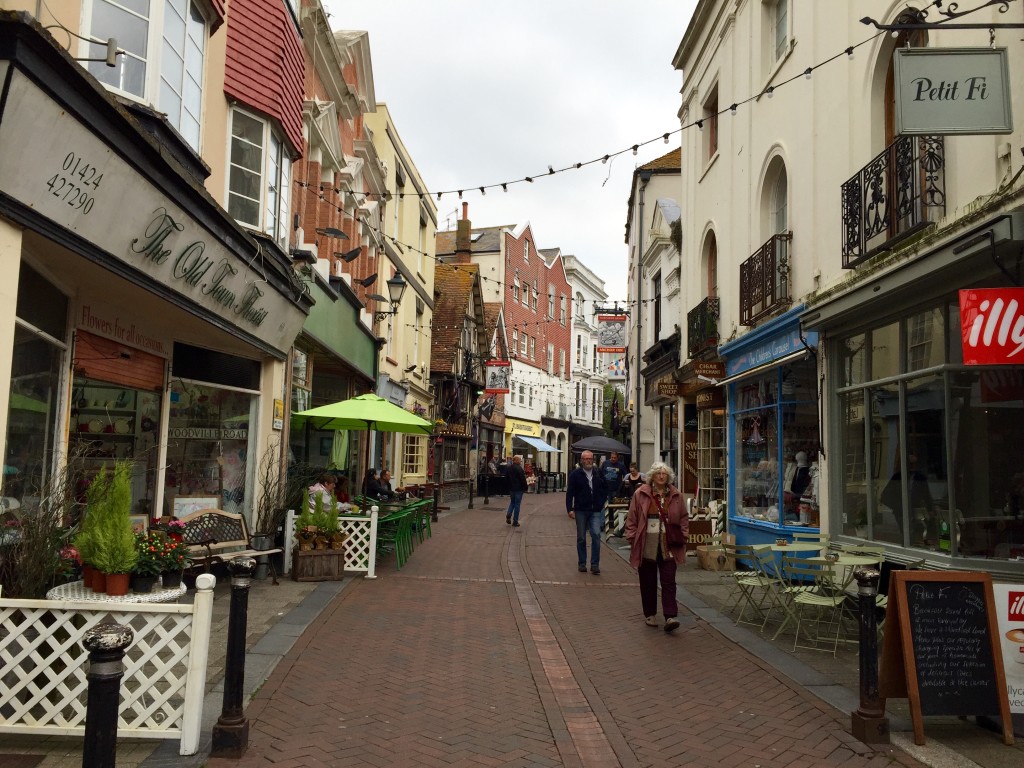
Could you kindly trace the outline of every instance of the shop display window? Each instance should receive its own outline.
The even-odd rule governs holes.
[[[94,477],[104,468],[109,472],[117,461],[131,461],[132,514],[152,516],[156,487],[156,474],[160,417],[160,394],[76,376],[72,385],[69,451],[69,464],[78,470],[76,497],[80,504],[85,504],[85,492]]]
[[[704,410],[698,412],[698,447],[697,451],[698,491],[697,507],[706,508],[710,501],[722,500],[726,498],[726,465],[725,414],[724,409]]]
[[[55,457],[62,453],[56,449],[58,409],[62,399],[62,372],[66,370],[65,357],[67,346],[62,342],[67,332],[68,306],[67,297],[35,270],[23,263],[20,266],[10,373],[10,391],[3,467],[0,517],[17,516],[34,511],[53,479]]]
[[[836,397],[842,462],[841,531],[850,536],[956,556],[1009,560],[1024,559],[1024,469],[1016,446],[1024,429],[1024,366],[979,367],[961,365],[959,310],[954,294],[946,300],[918,310],[881,328],[863,330],[836,345],[841,376]],[[871,367],[860,378],[848,359],[864,348],[872,348]]]
[[[258,393],[221,388],[206,384],[175,380],[171,383],[165,478],[165,512],[174,514],[176,509],[206,504],[231,512],[242,513],[252,505],[247,502],[252,486],[252,468],[257,462],[248,462],[248,456],[255,456],[252,442],[255,436]]]
[[[733,445],[735,472],[733,516],[775,524],[818,526],[818,488],[816,458],[820,440],[814,360],[806,360],[779,367],[762,376],[734,384]],[[713,483],[715,475],[713,470],[708,473]]]

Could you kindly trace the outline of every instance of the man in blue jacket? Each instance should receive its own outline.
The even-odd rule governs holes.
[[[607,486],[604,479],[594,466],[593,452],[585,451],[581,455],[581,466],[572,471],[567,479],[566,507],[569,518],[576,521],[577,534],[578,572],[586,572],[587,552],[586,537],[588,530],[591,538],[591,573],[597,576],[600,572],[601,530],[604,520],[604,507],[607,496]]]

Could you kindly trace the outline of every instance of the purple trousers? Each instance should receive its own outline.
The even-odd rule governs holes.
[[[676,584],[675,579],[677,568],[677,562],[672,558],[663,558],[660,551],[656,560],[643,559],[638,569],[641,597],[644,616],[648,617],[657,615],[657,596],[658,580],[660,575],[662,607],[663,614],[666,619],[677,616],[678,610],[676,599]]]

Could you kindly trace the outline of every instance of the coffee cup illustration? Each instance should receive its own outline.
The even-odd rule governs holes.
[[[1024,628],[1019,627],[1010,630],[1005,633],[1005,637],[1015,646],[1015,650],[1014,659],[1017,663],[1024,664]]]

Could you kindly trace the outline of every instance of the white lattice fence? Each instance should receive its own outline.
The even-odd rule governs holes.
[[[347,571],[364,571],[367,578],[375,578],[378,512],[374,506],[369,516],[361,516],[339,515],[339,529],[346,533],[348,537],[345,543],[345,567]],[[285,526],[286,535],[285,542],[285,571],[290,573],[294,538],[294,523],[296,515],[294,510],[289,510],[286,517]]]
[[[194,754],[198,748],[211,625],[214,577],[205,574],[198,577],[194,604],[122,604],[99,602],[0,599],[0,732],[84,736],[87,695],[86,665],[89,657],[82,644],[85,633],[98,624],[111,622],[132,627],[135,636],[125,653],[117,737],[180,739],[180,755]]]

